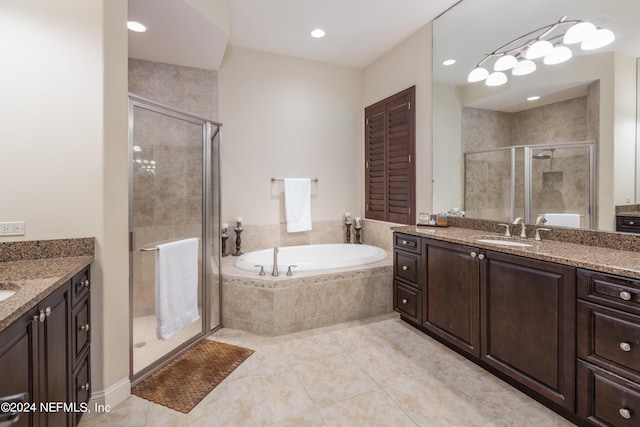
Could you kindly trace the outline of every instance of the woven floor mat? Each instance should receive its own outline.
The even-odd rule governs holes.
[[[253,350],[215,341],[204,339],[180,356],[132,388],[132,394],[181,412],[188,413],[208,394],[235,369],[254,352]]]

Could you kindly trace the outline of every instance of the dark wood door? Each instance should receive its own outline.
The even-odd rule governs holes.
[[[4,397],[28,392],[27,402],[38,404],[38,371],[32,367],[37,366],[38,356],[37,350],[38,324],[34,317],[37,311],[33,309],[5,329],[0,334],[0,397]],[[20,417],[17,423],[11,426],[28,426],[37,425],[37,417],[38,411],[25,411]]]
[[[40,356],[39,368],[40,372],[40,399],[44,402],[71,402],[71,364],[72,360],[70,346],[71,308],[70,285],[66,284],[44,299],[39,305],[40,314],[45,312],[44,321],[39,322],[40,328],[39,338]],[[45,426],[58,426],[71,425],[71,411],[60,411],[43,412],[40,425]]]
[[[487,251],[485,260],[481,263],[482,327],[482,360],[488,364],[556,403],[573,411],[575,404],[575,269],[571,267],[499,253]]]
[[[476,357],[480,357],[479,314],[479,279],[478,250],[471,247],[425,239],[425,248],[427,267],[426,287],[424,301],[423,326],[454,345],[458,348]]]

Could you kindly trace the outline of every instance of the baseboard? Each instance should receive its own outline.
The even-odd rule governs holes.
[[[109,407],[113,407],[124,401],[131,395],[131,384],[129,378],[124,378],[106,389],[92,393],[89,403],[89,408],[94,408],[98,406],[103,407],[107,406]]]

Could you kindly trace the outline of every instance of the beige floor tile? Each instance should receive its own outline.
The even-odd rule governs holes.
[[[316,406],[319,408],[375,390],[378,386],[351,358],[344,354],[338,354],[295,366],[293,369]]]
[[[84,415],[79,424],[83,427],[100,427],[105,426],[112,427],[144,427],[146,423],[148,408],[150,402],[136,396],[132,396],[109,411],[104,413],[89,413]]]
[[[499,419],[491,422],[481,427],[538,427],[542,426],[547,427],[569,427],[574,426],[574,424],[536,402],[531,399],[527,404],[514,411],[506,411],[505,415]]]
[[[484,412],[481,407],[476,406],[465,397],[458,395],[441,382],[427,375],[400,382],[384,388],[385,392],[406,412],[417,425],[427,427],[453,426],[460,427],[478,427],[495,419],[491,415]]]
[[[386,427],[390,426],[397,427],[415,427],[416,425],[406,413],[381,390],[375,390],[375,391],[365,394],[319,409],[320,412],[327,426],[334,427],[352,427],[356,426],[379,427]]]
[[[318,411],[315,408],[306,413],[277,422],[272,425],[274,427],[322,427],[326,426],[325,422]]]

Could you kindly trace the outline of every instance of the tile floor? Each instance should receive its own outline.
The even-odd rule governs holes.
[[[104,426],[292,426],[298,427],[333,426],[418,426],[549,427],[573,425],[515,389],[400,320],[397,315],[393,314],[277,337],[263,337],[231,329],[220,329],[210,338],[254,349],[255,353],[217,387],[187,415],[133,396],[106,414],[86,414],[79,427]]]

